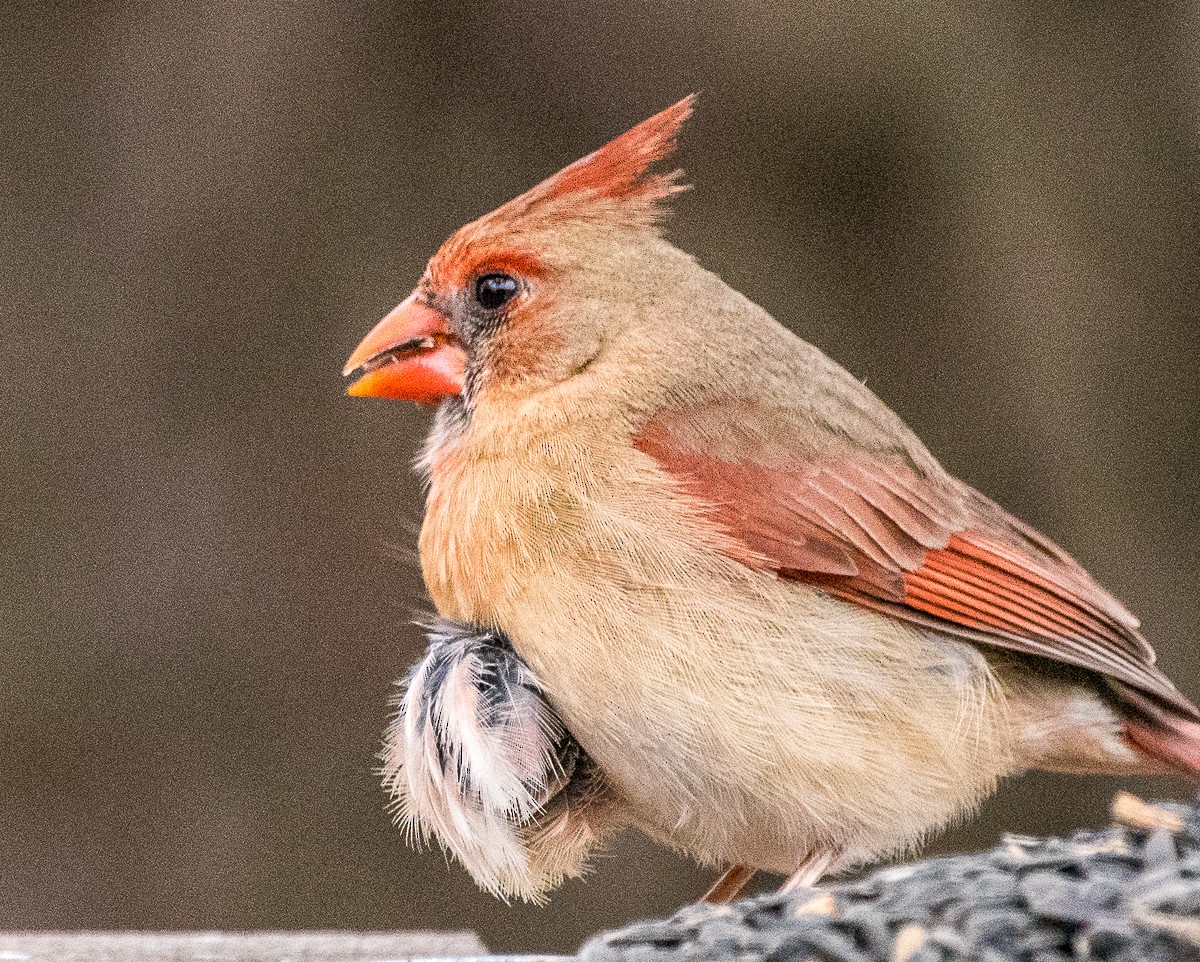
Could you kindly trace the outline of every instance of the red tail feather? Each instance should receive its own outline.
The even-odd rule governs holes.
[[[1125,736],[1127,741],[1148,756],[1174,770],[1200,778],[1200,722],[1164,714],[1152,721],[1138,717],[1130,717],[1125,724]]]

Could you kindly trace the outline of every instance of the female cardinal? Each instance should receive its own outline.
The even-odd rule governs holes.
[[[426,585],[440,616],[509,644],[531,679],[526,691],[554,708],[523,715],[543,739],[487,723],[488,681],[478,670],[464,683],[439,680],[443,707],[474,691],[457,709],[431,709],[424,693],[435,668],[416,674],[406,702],[414,737],[391,737],[385,758],[390,786],[417,827],[436,832],[496,891],[534,898],[581,867],[586,850],[612,825],[629,823],[705,863],[732,866],[715,897],[728,897],[755,868],[791,875],[790,886],[913,844],[975,806],[1007,774],[1031,768],[1082,773],[1200,772],[1200,713],[1157,668],[1135,618],[1060,548],[945,471],[899,418],[856,379],[663,238],[656,225],[680,174],[649,172],[666,155],[693,106],[688,97],[453,235],[433,257],[415,291],[370,332],[348,361],[352,393],[440,404],[420,464],[429,482],[420,551]],[[557,718],[585,753],[603,816],[591,823],[587,804],[544,813],[566,772],[554,769]]]

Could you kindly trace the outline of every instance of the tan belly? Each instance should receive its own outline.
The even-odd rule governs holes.
[[[1012,766],[1004,704],[982,659],[970,648],[930,640],[913,631],[796,585],[740,578],[709,595],[691,589],[648,593],[630,585],[620,594],[582,578],[564,593],[561,570],[552,589],[529,588],[520,605],[503,614],[504,627],[546,685],[568,725],[611,780],[648,833],[704,861],[747,864],[779,872],[791,871],[812,852],[837,849],[857,860],[908,846],[975,805]],[[721,599],[719,604],[704,604],[698,597]]]
[[[666,493],[660,482],[640,486],[637,474],[614,481],[584,476],[570,489],[544,481],[563,469],[511,470],[447,458],[431,489],[421,547],[425,579],[440,614],[503,629],[541,678],[557,709],[650,834],[702,860],[789,871],[815,850],[838,849],[857,859],[906,847],[976,804],[1013,765],[1004,700],[984,660],[971,647],[933,640],[890,620],[734,563]]]

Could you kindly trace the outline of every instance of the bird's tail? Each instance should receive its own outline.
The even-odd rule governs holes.
[[[1179,705],[1162,703],[1121,685],[1117,693],[1125,710],[1125,738],[1134,747],[1167,770],[1188,775],[1195,779],[1200,779],[1200,713],[1181,697]]]

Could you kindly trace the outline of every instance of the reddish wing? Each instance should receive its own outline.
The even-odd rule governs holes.
[[[1060,548],[963,483],[917,469],[903,453],[860,454],[834,448],[799,465],[764,466],[752,460],[735,461],[702,452],[673,432],[671,417],[660,414],[634,441],[694,497],[710,506],[715,521],[747,548],[744,556],[784,577],[811,583],[836,596],[935,631],[1092,669],[1195,715],[1195,710],[1154,666],[1154,652],[1137,631],[1138,621]]]

